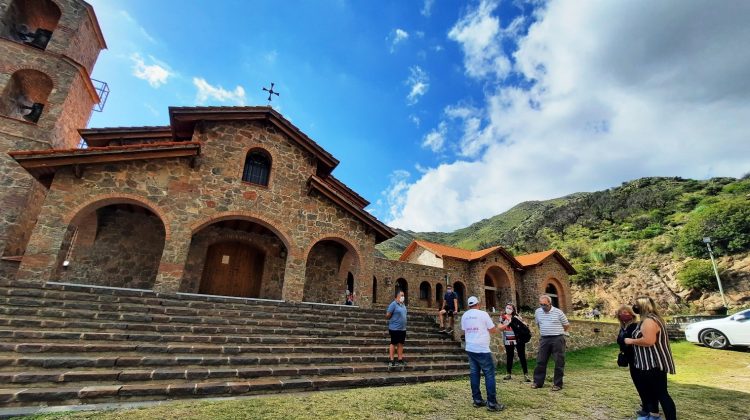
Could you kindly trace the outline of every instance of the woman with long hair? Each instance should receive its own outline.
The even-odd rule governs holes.
[[[619,346],[620,352],[618,356],[618,364],[622,367],[629,367],[630,375],[641,401],[641,408],[637,413],[639,417],[649,416],[649,412],[644,411],[645,404],[644,393],[640,386],[640,381],[637,379],[638,371],[635,365],[635,352],[633,346],[625,344],[625,339],[632,337],[633,331],[637,328],[636,316],[631,307],[627,305],[621,305],[615,313],[616,318],[619,320],[620,328],[617,340]]]
[[[676,405],[667,390],[667,373],[675,374],[675,366],[664,321],[659,314],[654,301],[649,297],[643,296],[637,298],[633,307],[633,313],[640,315],[640,320],[630,338],[623,339],[625,344],[634,346],[634,361],[637,371],[636,379],[640,384],[644,398],[644,406],[643,411],[648,412],[648,416],[639,416],[638,419],[661,419],[658,413],[660,404],[666,420],[676,420]]]
[[[530,336],[527,337],[529,329],[517,312],[515,305],[508,303],[505,308],[505,313],[501,316],[501,321],[503,332],[503,340],[507,358],[506,369],[507,375],[502,379],[510,381],[514,355],[514,349],[517,349],[519,359],[524,375],[524,381],[529,382],[531,381],[528,375],[527,361],[526,359],[525,346]]]

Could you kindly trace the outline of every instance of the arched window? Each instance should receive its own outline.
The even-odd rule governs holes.
[[[0,98],[0,113],[9,117],[18,119],[22,119],[30,122],[37,123],[42,114],[44,108],[47,103],[47,99],[53,88],[53,82],[47,75],[39,71],[31,69],[25,69],[14,72]]]
[[[436,285],[436,289],[435,300],[439,309],[442,305],[443,295],[444,295],[443,290],[443,286],[440,282]]]
[[[269,177],[271,165],[271,159],[267,154],[260,150],[251,150],[248,154],[246,158],[243,173],[242,180],[251,183],[264,186],[268,186]]]
[[[0,28],[2,29],[2,36],[43,50],[46,48],[61,16],[61,11],[55,3],[49,0],[13,0],[7,9]]]
[[[372,301],[372,303],[377,303],[377,279],[374,275],[373,277],[372,290],[373,290]]]
[[[549,283],[546,288],[545,290],[545,294],[549,295],[551,297],[552,303],[551,301],[552,306],[559,308],[559,298],[557,288],[551,283]]]

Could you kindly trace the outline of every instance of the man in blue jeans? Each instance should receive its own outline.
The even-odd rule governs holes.
[[[465,312],[461,319],[461,327],[465,335],[466,347],[470,368],[470,382],[474,407],[482,407],[486,405],[489,411],[502,411],[506,406],[497,402],[496,390],[495,367],[490,349],[490,333],[496,333],[500,330],[493,322],[488,314],[478,308],[479,299],[472,295],[468,300],[469,310]],[[482,400],[480,386],[480,369],[484,373],[487,401]]]

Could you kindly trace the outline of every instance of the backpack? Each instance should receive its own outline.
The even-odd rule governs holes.
[[[532,334],[528,326],[527,326],[519,320],[513,328],[513,330],[518,340],[523,343],[527,343],[531,340]]]

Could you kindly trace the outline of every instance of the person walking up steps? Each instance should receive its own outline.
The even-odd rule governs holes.
[[[547,365],[550,356],[553,358],[555,365],[552,391],[558,391],[562,389],[565,363],[565,335],[570,328],[570,324],[566,316],[560,309],[553,307],[551,297],[547,295],[541,295],[539,299],[540,307],[535,310],[535,320],[539,328],[540,334],[540,340],[536,367],[534,373],[532,388],[541,388],[545,381]]]
[[[444,296],[441,310],[439,312],[438,317],[440,325],[440,333],[451,333],[453,332],[455,317],[458,307],[458,295],[453,291],[452,286],[448,285]],[[450,329],[445,329],[444,318],[446,315],[450,322]]]
[[[502,411],[506,406],[497,402],[495,371],[495,366],[490,348],[490,334],[499,332],[499,326],[495,325],[489,315],[484,311],[478,309],[479,299],[472,295],[468,300],[469,310],[465,312],[461,319],[461,327],[465,334],[466,346],[466,352],[468,356],[470,369],[470,384],[472,393],[473,405],[478,408],[486,406],[489,411]],[[480,370],[484,375],[487,400],[483,400],[480,387]]]

